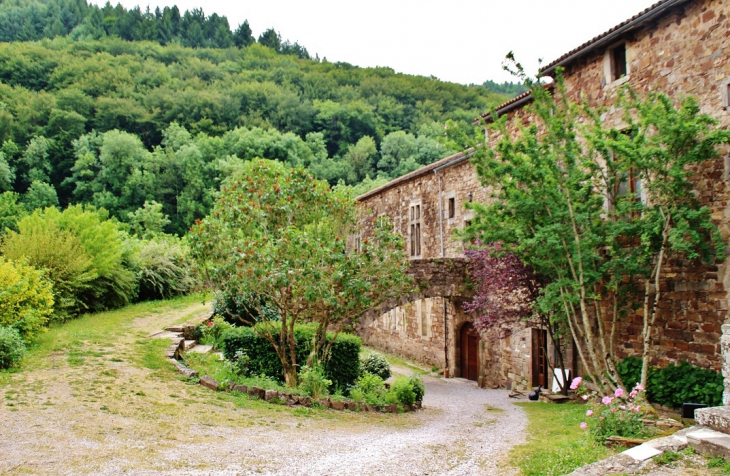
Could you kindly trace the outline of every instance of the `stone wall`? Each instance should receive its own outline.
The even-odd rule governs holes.
[[[615,43],[626,43],[628,75],[617,80],[610,78],[610,48],[600,48],[568,65],[564,71],[568,95],[605,110],[602,117],[606,124],[622,128],[621,112],[614,107],[621,86],[627,84],[640,93],[661,91],[677,99],[690,94],[698,99],[701,110],[717,119],[722,127],[730,126],[730,61],[730,0],[699,0],[681,5]],[[662,278],[663,302],[654,337],[653,365],[662,365],[683,360],[730,374],[730,355],[726,355],[723,366],[723,350],[730,353],[730,345],[721,345],[722,325],[726,322],[730,284],[729,261],[709,265],[684,261],[669,263]],[[409,206],[417,202],[422,208],[422,258],[441,257],[438,178],[432,170],[412,177],[360,201],[364,236],[374,218],[383,215],[391,217],[395,228],[409,241]],[[483,336],[480,355],[482,384],[486,386],[521,386],[531,381],[530,330],[517,328],[507,337]],[[471,192],[472,200],[483,203],[490,200],[490,191],[480,185],[473,166],[467,161],[440,170],[445,257],[453,258],[462,256],[460,243],[451,237],[453,230],[462,228],[471,217],[463,206]],[[698,165],[692,178],[699,201],[710,208],[724,238],[730,238],[730,190],[726,184],[730,175],[730,157],[724,151],[720,158]],[[425,362],[444,362],[443,349],[440,357],[436,349],[443,340],[426,345],[422,338],[412,333],[389,335],[375,325],[371,333],[374,344]],[[617,339],[619,356],[640,354],[642,344],[639,338],[643,317],[640,312],[621,320]],[[455,303],[454,311],[447,320],[451,372],[458,357],[457,329],[467,318]],[[511,131],[516,133],[517,125],[531,122],[526,108],[510,112]],[[448,218],[448,200],[452,196],[456,203],[455,217]],[[726,384],[726,400],[730,400],[730,384]],[[440,307],[432,302],[430,310]],[[498,140],[493,134],[489,142]]]
[[[437,172],[441,177],[441,210],[443,221],[439,218],[439,180],[435,172],[430,171],[377,194],[360,200],[359,205],[363,212],[360,227],[362,236],[367,236],[377,218],[383,215],[389,216],[396,230],[405,238],[405,252],[410,257],[409,239],[410,235],[409,228],[411,221],[409,215],[411,204],[421,204],[421,254],[417,259],[441,258],[441,226],[443,222],[444,258],[462,257],[462,244],[453,238],[453,231],[462,228],[473,215],[471,211],[467,211],[464,205],[470,198],[474,201],[484,203],[490,200],[490,194],[487,188],[481,186],[472,166],[467,160]],[[454,200],[454,217],[449,219],[449,198]]]
[[[621,112],[613,107],[621,85],[627,84],[640,93],[660,91],[678,99],[685,95],[692,95],[698,99],[702,111],[716,118],[724,128],[730,125],[730,116],[725,108],[730,77],[730,49],[728,45],[730,2],[726,0],[707,0],[689,2],[626,38],[628,76],[613,82],[607,75],[608,50],[599,50],[567,67],[565,73],[567,91],[575,99],[585,99],[593,106],[606,108],[603,118],[606,124],[622,127]],[[720,348],[721,326],[727,318],[727,263],[706,266],[695,262],[675,262],[667,268],[662,281],[664,299],[654,341],[657,350],[651,361],[657,366],[683,360],[706,368],[721,369],[722,363]],[[726,156],[700,165],[693,179],[700,203],[709,207],[725,238],[730,237],[730,216]],[[642,345],[638,338],[642,323],[641,311],[622,321],[618,339],[622,356],[638,353]]]

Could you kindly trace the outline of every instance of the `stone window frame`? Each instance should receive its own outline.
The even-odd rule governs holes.
[[[421,259],[423,251],[423,206],[421,198],[416,200],[410,200],[407,212],[407,220],[408,224],[407,233],[408,239],[407,243],[409,259]],[[414,241],[413,233],[414,229],[418,231]]]
[[[632,168],[626,181],[627,182],[628,194],[636,194],[636,185],[638,181],[639,194],[635,196],[643,203],[646,204],[648,199],[645,189],[641,180],[636,178]],[[612,211],[614,208],[613,202],[615,197],[618,196],[618,190],[622,182],[614,185],[614,190],[606,190],[605,192],[604,209],[608,212]],[[620,133],[625,134],[629,132],[629,125],[624,123],[616,128]],[[604,164],[604,172],[606,172],[607,164]]]
[[[445,201],[445,205],[443,209],[444,217],[448,225],[454,225],[456,221],[460,215],[460,209],[456,200],[456,192],[457,191],[453,190],[443,192],[443,197]],[[449,217],[450,204],[453,199],[454,207],[454,213],[453,217]]]
[[[722,100],[723,107],[726,111],[730,111],[730,78],[720,83],[720,88]]]
[[[631,77],[631,67],[629,59],[630,45],[629,40],[623,39],[607,47],[604,53],[603,65],[604,69],[604,76],[602,80],[602,88],[615,88],[629,81]],[[615,49],[623,45],[625,46],[625,51],[626,73],[623,77],[615,78],[615,77],[613,56]]]
[[[416,314],[418,327],[417,334],[420,339],[428,340],[432,338],[432,329],[433,325],[431,313],[432,307],[432,303],[429,298],[423,298],[416,301]],[[426,334],[422,333],[425,327]]]

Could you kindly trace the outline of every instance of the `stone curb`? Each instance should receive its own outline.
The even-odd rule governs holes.
[[[210,376],[206,375],[198,379],[201,385],[214,391],[233,391],[246,394],[250,397],[272,403],[283,402],[290,406],[300,405],[310,408],[315,401],[311,397],[290,394],[273,390],[267,390],[260,387],[248,387],[244,385],[229,384],[226,388],[222,388],[221,384]],[[327,398],[316,401],[322,408],[340,411],[394,413],[398,413],[398,405],[393,404],[387,405],[369,405],[365,403],[359,403],[351,400],[335,401]],[[186,366],[178,360],[185,348],[190,346],[190,340],[183,337],[176,337],[165,352],[168,361],[175,366],[180,374],[188,378],[200,376],[198,372]],[[420,401],[412,405],[401,407],[407,412],[417,411],[423,407]],[[186,327],[170,327],[165,330],[169,332],[181,332],[177,329],[188,331]]]

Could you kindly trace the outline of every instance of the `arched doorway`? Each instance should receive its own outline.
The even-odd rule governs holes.
[[[479,336],[476,330],[472,324],[468,322],[461,327],[460,334],[460,361],[461,377],[474,381],[478,381],[478,356]]]

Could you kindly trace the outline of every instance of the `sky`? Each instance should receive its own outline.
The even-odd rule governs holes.
[[[247,19],[255,37],[272,27],[281,33],[282,39],[299,42],[313,56],[317,54],[331,62],[340,61],[363,67],[386,66],[403,73],[437,77],[442,80],[466,84],[480,84],[489,79],[500,82],[514,79],[501,66],[506,53],[513,51],[518,61],[531,73],[536,73],[540,59],[547,63],[641,11],[658,0],[485,0],[475,1],[453,0],[370,0],[358,2],[344,0],[205,0],[164,0],[147,2],[143,0],[120,0],[127,9],[137,5],[151,8],[177,5],[182,10],[202,7],[206,15],[214,13],[227,16],[233,30]],[[107,1],[92,0],[101,5]]]

